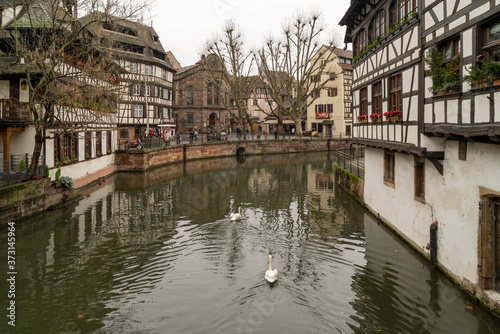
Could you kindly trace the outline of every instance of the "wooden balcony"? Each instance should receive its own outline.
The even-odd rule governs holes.
[[[468,124],[464,125],[464,124],[459,125],[455,124],[425,124],[425,135],[432,137],[445,137],[449,139],[470,141],[499,144],[500,142],[500,125],[495,123],[487,123],[483,124],[473,124],[475,125]]]
[[[23,123],[28,122],[31,120],[29,112],[28,105],[26,104],[14,103],[10,101],[6,100],[0,100],[0,122],[9,123]]]

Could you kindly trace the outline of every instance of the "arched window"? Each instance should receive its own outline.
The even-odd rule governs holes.
[[[187,105],[193,105],[193,100],[194,94],[193,87],[188,85],[186,94],[187,100]]]
[[[376,13],[372,20],[370,24],[369,32],[370,36],[370,42],[374,41],[377,38],[383,35],[386,31],[385,16],[385,12],[384,10],[380,10],[380,11]]]
[[[207,105],[212,105],[213,101],[213,97],[212,99],[213,93],[213,85],[210,81],[208,84],[207,82]]]

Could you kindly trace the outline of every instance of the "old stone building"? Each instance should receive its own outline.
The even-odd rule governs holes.
[[[211,82],[208,71],[206,68],[206,58],[202,57],[196,64],[180,68],[174,76],[175,88],[175,104],[174,109],[176,116],[177,129],[181,133],[187,133],[192,129],[196,129],[201,133],[209,133],[217,127],[227,129],[230,127],[230,114],[224,106],[230,99],[228,89],[226,89],[224,83],[215,84]]]

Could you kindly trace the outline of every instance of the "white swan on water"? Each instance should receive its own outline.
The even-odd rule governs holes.
[[[278,272],[275,268],[273,271],[272,266],[272,256],[270,255],[268,255],[269,259],[269,268],[266,272],[265,274],[265,278],[268,282],[272,283],[276,281],[278,277]]]
[[[231,222],[232,221],[240,220],[241,218],[241,207],[238,208],[238,213],[231,213],[230,218]]]

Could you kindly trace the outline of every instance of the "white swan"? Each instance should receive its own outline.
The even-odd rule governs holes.
[[[265,274],[265,278],[268,282],[272,283],[276,281],[278,277],[278,272],[275,268],[273,271],[272,266],[272,257],[271,255],[267,255],[269,256],[269,270],[267,270]]]
[[[230,218],[231,222],[232,221],[240,220],[241,218],[241,207],[238,208],[238,213],[231,213]]]

